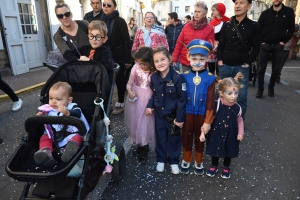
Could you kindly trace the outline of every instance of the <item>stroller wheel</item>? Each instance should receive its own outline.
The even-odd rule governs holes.
[[[120,181],[123,177],[125,169],[125,159],[126,161],[125,151],[122,145],[121,144],[117,144],[115,154],[118,156],[119,160],[119,161],[114,160],[113,165],[112,175],[112,179],[115,181]]]

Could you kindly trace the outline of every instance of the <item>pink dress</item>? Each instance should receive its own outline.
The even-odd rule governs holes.
[[[129,95],[126,99],[125,106],[125,125],[132,142],[143,146],[149,144],[151,148],[155,148],[155,131],[154,114],[147,116],[145,114],[146,107],[148,102],[152,95],[152,91],[150,87],[150,79],[151,75],[150,71],[146,72],[141,69],[137,63],[132,68],[129,80],[126,87],[130,89],[135,92],[138,99],[134,102],[129,102]]]

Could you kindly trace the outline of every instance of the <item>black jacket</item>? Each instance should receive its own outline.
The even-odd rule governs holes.
[[[223,24],[220,34],[219,43],[217,51],[217,56],[218,60],[222,60],[224,64],[231,66],[239,66],[245,63],[251,65],[255,59],[259,52],[260,48],[260,33],[258,23],[251,20],[246,16],[240,23],[236,20],[234,16],[231,20]],[[238,29],[244,41],[247,46],[247,49],[240,39],[234,25],[232,20],[235,20]],[[252,52],[249,54],[250,50]]]
[[[258,20],[258,23],[260,27],[261,35],[262,42],[273,44],[281,42],[286,43],[289,41],[293,34],[295,29],[295,20],[294,11],[291,7],[287,7],[282,4],[282,7],[278,12],[273,10],[273,6],[270,8],[262,12]]]
[[[95,54],[94,52],[93,60],[98,62],[106,68],[108,72],[113,71],[113,63],[111,54],[108,48],[104,45],[103,45],[100,47],[95,49]],[[74,50],[66,50],[63,56],[67,61],[77,61],[80,57],[76,49],[72,49]],[[78,50],[82,56],[84,56],[89,57],[90,51],[92,48],[90,44],[89,45],[85,45],[78,48]]]
[[[84,19],[85,20],[89,22],[93,21],[94,20],[101,20],[101,17],[103,13],[102,9],[99,14],[94,17],[93,15],[93,11],[89,12],[85,14]]]

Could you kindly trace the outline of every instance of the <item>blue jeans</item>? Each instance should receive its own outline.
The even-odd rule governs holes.
[[[244,75],[244,79],[242,80],[239,79],[239,82],[241,86],[241,89],[240,89],[237,101],[238,103],[241,107],[242,111],[242,116],[244,120],[247,107],[247,103],[248,87],[249,68],[244,68],[240,66],[230,66],[223,64],[225,65],[219,66],[219,77],[222,79],[229,77],[230,77],[234,78],[238,72],[240,72]]]

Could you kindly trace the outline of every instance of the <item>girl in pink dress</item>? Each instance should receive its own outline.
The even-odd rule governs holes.
[[[131,71],[130,77],[126,87],[128,92],[128,96],[126,100],[125,107],[125,125],[126,127],[132,142],[138,145],[136,149],[134,150],[133,155],[137,155],[140,163],[146,163],[148,159],[149,144],[153,149],[155,144],[155,132],[154,115],[145,116],[145,112],[147,104],[152,95],[152,91],[150,88],[150,78],[154,71],[153,62],[152,63],[153,50],[149,47],[140,47],[134,56],[136,63],[133,67]]]

